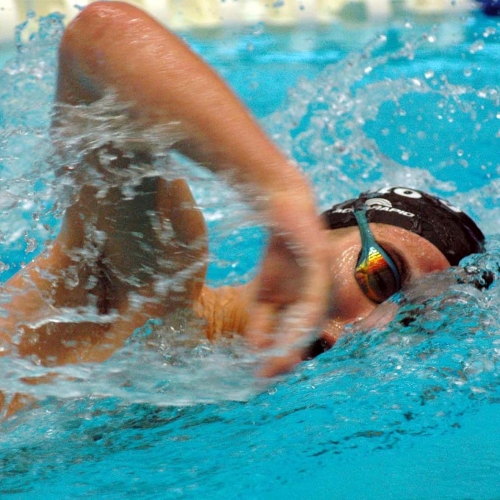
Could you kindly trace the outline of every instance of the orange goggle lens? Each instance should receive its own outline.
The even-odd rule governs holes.
[[[355,270],[355,278],[363,293],[372,301],[378,303],[382,303],[401,288],[401,278],[397,267],[392,259],[381,247],[376,241],[369,227],[364,209],[355,211],[355,216],[361,233],[362,249]]]

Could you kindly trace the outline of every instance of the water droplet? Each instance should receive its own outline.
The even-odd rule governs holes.
[[[496,33],[496,29],[493,27],[488,27],[484,30],[483,35],[484,36],[482,37],[487,38],[491,35],[493,35]]]
[[[261,23],[257,23],[252,33],[256,36],[262,35],[264,31],[264,25],[261,21]]]
[[[475,42],[470,46],[469,51],[472,54],[474,54],[484,49],[484,42],[483,40],[479,40]]]
[[[26,238],[25,240],[27,244],[26,251],[26,253],[30,253],[34,251],[37,247],[37,241],[33,238]]]

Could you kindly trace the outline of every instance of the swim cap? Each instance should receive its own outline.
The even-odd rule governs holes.
[[[458,265],[462,258],[474,253],[480,253],[484,251],[484,235],[472,219],[458,208],[446,201],[417,190],[403,187],[389,187],[376,191],[363,193],[356,199],[352,199],[337,205],[321,214],[329,229],[336,229],[358,225],[354,214],[355,210],[364,206],[368,222],[388,224],[408,230],[424,238],[436,246],[444,255],[452,266]]]

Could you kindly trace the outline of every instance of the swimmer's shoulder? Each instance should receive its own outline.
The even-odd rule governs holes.
[[[216,340],[222,336],[230,336],[234,334],[242,334],[244,331],[248,322],[248,307],[251,291],[251,284],[236,286],[227,286],[216,288],[204,286],[202,291],[194,307],[196,314],[205,321],[205,335],[210,340]]]

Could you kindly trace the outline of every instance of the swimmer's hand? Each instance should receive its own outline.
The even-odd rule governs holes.
[[[251,192],[249,199],[252,203],[256,197],[263,202],[261,209],[271,228],[271,241],[257,284],[247,332],[248,339],[258,347],[272,347],[279,350],[263,366],[262,374],[271,376],[287,370],[300,361],[302,348],[320,328],[326,311],[330,274],[325,232],[321,230],[320,223],[309,187],[300,172],[276,147],[225,82],[175,35],[144,12],[131,5],[121,2],[93,2],[72,21],[63,35],[59,52],[59,71],[57,102],[67,105],[88,105],[102,98],[111,88],[115,101],[127,105],[126,131],[134,130],[132,144],[127,143],[129,132],[125,133],[125,147],[131,149],[139,147],[136,141],[140,138],[140,149],[152,154],[169,146],[212,171],[223,175],[235,185]],[[153,130],[154,134],[140,132]]]
[[[269,217],[272,222],[270,242],[259,274],[255,284],[253,301],[249,313],[250,317],[246,336],[253,345],[268,352],[259,374],[260,376],[269,377],[285,373],[301,362],[306,348],[322,329],[326,316],[330,284],[330,274],[326,232],[322,228],[307,188],[300,190],[300,194],[281,193],[280,199],[272,201]]]

